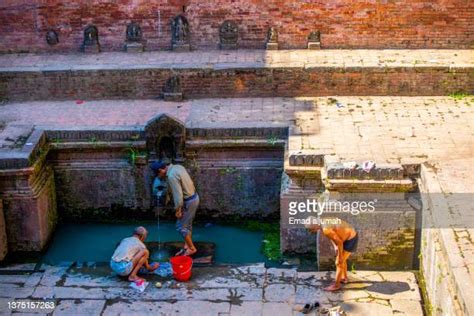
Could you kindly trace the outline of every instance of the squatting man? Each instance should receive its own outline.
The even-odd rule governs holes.
[[[147,230],[144,227],[140,226],[135,228],[132,236],[123,239],[115,250],[110,261],[110,266],[113,271],[119,275],[124,277],[128,276],[128,280],[132,282],[143,280],[137,276],[137,275],[142,267],[151,272],[155,270],[159,267],[159,263],[154,263],[150,265],[148,260],[149,258],[149,252],[144,243],[148,234]]]

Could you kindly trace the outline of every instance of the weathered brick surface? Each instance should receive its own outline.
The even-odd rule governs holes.
[[[339,95],[402,95],[406,96],[421,95],[447,95],[455,91],[472,91],[472,70],[460,71],[455,75],[444,69],[424,69],[416,70],[400,68],[387,72],[383,69],[333,69],[315,68],[311,69],[291,68],[280,69],[236,69],[207,71],[209,70],[182,70],[178,72],[181,78],[184,98],[251,97],[285,97]],[[96,99],[136,99],[157,98],[161,96],[164,84],[172,71],[165,69],[145,69],[141,70],[122,70],[34,72],[0,73],[0,93],[13,100],[54,100],[77,99],[91,100]]]
[[[79,98],[88,100],[110,98],[129,98],[137,99],[162,97],[165,84],[170,77],[179,76],[184,98],[234,97],[309,96],[339,95],[444,95],[456,92],[472,93],[474,84],[472,50],[324,50],[320,51],[300,50],[281,51],[241,50],[231,52],[223,51],[193,52],[180,54],[165,52],[148,52],[139,56],[116,52],[106,53],[96,56],[54,54],[56,55],[12,54],[0,55],[0,95],[19,100],[46,100]]]
[[[200,214],[212,216],[227,216],[232,217],[239,216],[251,218],[278,217],[280,186],[283,167],[283,148],[279,146],[269,146],[265,144],[253,147],[244,147],[249,141],[241,140],[239,145],[232,148],[216,145],[210,148],[193,148],[188,150],[194,152],[194,157],[189,159],[191,155],[187,155],[186,164],[191,173],[200,197]]]
[[[307,36],[311,31],[320,30],[322,34],[321,45],[328,48],[431,48],[470,47],[473,43],[474,27],[472,23],[474,12],[472,2],[459,0],[435,1],[362,1],[356,2],[344,0],[335,2],[264,0],[247,1],[243,0],[225,1],[170,0],[157,2],[145,2],[137,0],[111,1],[46,1],[29,0],[25,1],[3,1],[0,7],[0,52],[50,52],[55,51],[78,52],[82,42],[83,31],[91,22],[98,27],[102,51],[123,50],[126,25],[132,21],[137,21],[141,26],[148,50],[171,49],[170,21],[175,15],[184,13],[191,25],[191,48],[218,48],[218,28],[223,21],[228,19],[236,22],[239,27],[239,48],[264,48],[266,32],[271,25],[279,30],[280,48],[306,48]],[[59,45],[48,46],[44,35],[50,27],[59,33]]]

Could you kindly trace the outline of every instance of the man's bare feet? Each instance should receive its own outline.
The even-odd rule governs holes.
[[[186,248],[183,248],[179,250],[175,255],[176,256],[181,256],[185,255],[185,254],[187,250]]]
[[[330,286],[323,288],[323,290],[332,292],[337,291],[341,289],[341,287],[336,285],[335,283],[331,284]]]
[[[191,256],[197,252],[197,249],[196,248],[192,249],[188,248],[187,250],[186,248],[186,251],[184,255],[187,256]]]
[[[143,281],[144,281],[144,279],[137,276],[131,277],[133,276],[129,276],[128,279],[128,281],[132,282]]]
[[[347,278],[344,278],[343,280],[342,278],[340,282],[344,284],[350,283],[349,282]]]

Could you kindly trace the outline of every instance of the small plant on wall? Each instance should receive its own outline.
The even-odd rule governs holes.
[[[128,156],[129,160],[132,165],[135,165],[137,161],[137,159],[142,157],[146,159],[147,155],[147,153],[143,151],[138,151],[140,150],[133,148],[131,145],[129,148],[128,146],[125,150],[128,154]]]

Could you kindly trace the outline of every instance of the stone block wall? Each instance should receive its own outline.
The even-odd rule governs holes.
[[[421,168],[421,176],[418,181],[423,202],[423,215],[420,256],[420,271],[429,304],[426,308],[434,315],[471,315],[474,307],[472,300],[472,284],[468,280],[472,277],[468,263],[471,257],[461,252],[461,242],[455,232],[465,225],[470,229],[469,220],[458,221],[466,214],[461,213],[462,206],[460,204],[458,212],[453,217],[450,211],[452,207],[448,201],[448,194],[444,193],[438,180],[437,172],[430,166],[423,164]]]
[[[454,91],[472,92],[473,73],[471,69],[459,69],[454,73],[446,67],[402,68],[393,67],[389,70],[381,66],[371,68],[365,67],[327,68],[323,67],[305,68],[256,68],[234,69],[182,69],[174,71],[180,78],[184,98],[259,97],[289,97],[342,95],[390,95],[394,96],[439,95],[448,95]],[[138,69],[90,70],[72,71],[66,70],[48,71],[0,72],[0,94],[14,101],[39,100],[69,100],[74,99],[89,100],[112,99],[145,99],[161,97],[166,80],[172,75],[171,69],[158,69]]]
[[[59,210],[61,218],[69,220],[119,220],[132,216],[138,219],[140,217],[153,216],[146,212],[150,206],[150,196],[149,185],[151,180],[147,181],[148,165],[133,164],[129,162],[127,154],[122,154],[122,159],[112,159],[95,155],[95,159],[90,158],[86,161],[71,157],[74,162],[67,163],[56,161],[54,165]]]
[[[6,228],[4,215],[3,208],[3,203],[1,199],[0,201],[0,261],[2,261],[6,256],[8,252],[8,245],[6,232]]]
[[[374,194],[366,194],[369,200],[373,198],[370,196],[377,196],[377,200],[375,212],[356,215],[342,214],[337,216],[355,227],[359,235],[359,241],[357,251],[351,256],[350,261],[356,269],[370,269],[379,270],[390,269],[405,270],[414,269],[417,264],[416,244],[415,235],[417,212],[409,205],[405,196],[403,193],[399,194],[388,193],[386,197],[382,194]],[[324,237],[320,237],[319,242],[319,260],[320,268],[324,270],[333,268],[335,260],[335,253],[331,244],[328,239]],[[351,201],[351,198],[345,198],[342,196],[337,199]]]
[[[368,173],[356,169],[346,170],[341,163],[328,163],[324,158],[301,154],[290,156],[289,163],[285,168],[282,184],[282,192],[280,200],[281,228],[281,252],[292,253],[300,253],[317,252],[319,268],[325,270],[334,268],[335,253],[332,245],[328,239],[320,234],[319,238],[308,233],[302,224],[295,223],[294,219],[305,219],[309,216],[318,216],[317,212],[309,211],[305,208],[299,210],[294,206],[290,208],[290,203],[307,203],[308,200],[323,203],[337,202],[344,203],[373,203],[374,208],[372,212],[351,212],[326,205],[320,218],[338,218],[352,225],[359,232],[359,242],[357,250],[351,257],[350,262],[358,269],[413,269],[417,267],[417,254],[419,235],[418,227],[421,215],[419,211],[412,207],[408,200],[413,194],[406,194],[416,189],[416,184],[407,176],[407,172],[400,164],[386,165],[378,165]]]
[[[320,172],[307,173],[302,176],[291,174],[284,172],[282,177],[280,201],[280,235],[281,251],[284,253],[302,253],[317,252],[316,236],[312,235],[305,230],[301,225],[295,226],[289,226],[289,203],[292,201],[302,201],[308,199],[317,199],[323,190]]]
[[[283,167],[283,150],[280,146],[270,147],[264,145],[259,148],[245,147],[229,148],[224,147],[202,148],[194,151],[192,156],[188,153],[188,157],[194,157],[187,160],[186,164],[194,181],[200,197],[200,215],[215,217],[240,217],[261,219],[270,217],[277,218],[279,207],[278,201],[280,193],[280,186]],[[189,147],[189,151],[194,150]]]
[[[30,168],[22,172],[16,173],[8,172],[0,174],[0,186],[2,195],[4,212],[9,249],[12,251],[41,251],[51,237],[57,222],[56,195],[53,171],[49,166],[37,163],[35,168]]]
[[[87,25],[93,24],[98,27],[101,46],[104,51],[114,51],[123,50],[126,25],[133,21],[140,23],[148,50],[169,49],[171,45],[170,21],[175,15],[184,14],[190,23],[191,33],[191,45],[193,49],[218,48],[219,40],[218,34],[219,26],[226,20],[233,20],[239,25],[239,48],[264,48],[267,30],[271,25],[279,30],[280,48],[305,48],[308,34],[316,29],[322,32],[321,40],[323,48],[470,48],[473,44],[474,27],[472,23],[474,12],[470,1],[452,0],[421,1],[409,0],[401,2],[387,1],[361,1],[357,2],[344,0],[338,2],[265,0],[247,1],[243,0],[229,1],[170,0],[155,2],[145,2],[137,0],[113,1],[75,1],[71,0],[53,1],[28,0],[24,1],[3,1],[0,5],[0,52],[78,52],[83,40],[83,31]],[[49,46],[44,38],[49,29],[57,30],[60,42],[54,46]]]

